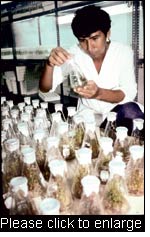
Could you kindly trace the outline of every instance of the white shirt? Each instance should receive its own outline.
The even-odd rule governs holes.
[[[88,55],[77,45],[71,48],[69,52],[73,54],[76,62],[79,66],[82,72],[87,80],[93,80],[98,86],[102,88],[114,90],[119,89],[125,93],[125,98],[119,103],[123,103],[133,101],[136,95],[137,91],[137,85],[135,79],[134,67],[133,60],[133,52],[131,48],[127,46],[117,42],[111,42],[108,49],[102,64],[100,72],[98,73],[93,62],[92,58]],[[114,107],[118,104],[106,102],[99,100],[95,99],[91,99],[79,98],[78,101],[78,110],[82,110],[86,108],[93,110],[95,113],[99,113],[105,115]],[[63,81],[63,70],[65,70],[66,63],[61,66],[54,66],[53,82],[53,86],[52,90],[54,91],[59,84]]]

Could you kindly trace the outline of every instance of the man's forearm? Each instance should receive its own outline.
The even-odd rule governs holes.
[[[53,76],[53,67],[49,65],[46,63],[45,67],[40,79],[39,84],[39,89],[43,92],[47,92],[52,88]]]
[[[114,90],[99,88],[96,94],[95,99],[101,100],[107,102],[116,103],[120,102],[124,99],[125,95],[123,91],[119,90]]]

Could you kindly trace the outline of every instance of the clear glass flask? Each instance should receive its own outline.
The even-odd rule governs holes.
[[[103,203],[104,213],[107,214],[113,214],[117,215],[122,214],[127,214],[127,211],[128,213],[130,207],[128,201],[127,197],[128,193],[125,176],[125,169],[126,165],[125,162],[122,161],[122,157],[118,156],[116,156],[113,160],[109,162],[109,168],[110,174],[109,179],[105,187],[103,197]]]
[[[102,214],[101,200],[100,197],[100,181],[96,176],[90,175],[86,175],[88,176],[83,177],[81,181],[81,185],[82,183],[83,190],[79,204],[76,208],[77,208],[77,213],[75,214],[82,215],[98,215]]]
[[[130,153],[130,157],[129,161],[127,165],[126,172],[126,180],[129,194],[135,196],[140,196],[144,195],[144,147],[139,145],[134,145],[129,148]]]

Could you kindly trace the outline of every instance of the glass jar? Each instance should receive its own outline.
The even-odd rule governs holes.
[[[40,208],[40,214],[43,215],[59,215],[60,213],[60,203],[57,199],[53,198],[45,198],[41,201],[40,205],[39,210]]]
[[[132,136],[134,140],[133,141],[133,145],[144,145],[144,120],[139,118],[135,118],[137,119],[133,119],[133,130],[131,136],[131,138]]]
[[[55,111],[56,113],[60,113],[61,115],[62,120],[65,121],[66,121],[66,120],[63,110],[63,104],[59,103],[54,105]]]
[[[69,130],[74,129],[74,122],[73,117],[76,113],[76,107],[72,106],[71,106],[67,107],[68,114],[67,119],[67,121],[69,126]]]
[[[130,195],[136,196],[140,196],[144,195],[144,147],[139,145],[134,145],[129,148],[130,153],[130,157],[129,161],[127,165],[126,172],[126,176],[128,191]]]
[[[63,160],[63,158],[59,149],[59,139],[60,138],[52,136],[54,137],[47,137],[46,142],[46,157],[44,165],[44,170],[43,174],[46,181],[48,181],[50,177],[50,170],[48,165],[51,160],[55,160],[58,159]]]
[[[3,180],[4,188],[3,192],[5,193],[8,192],[9,184],[10,180],[14,177],[16,176],[20,176],[21,174],[22,163],[21,158],[21,154],[19,148],[19,140],[17,138],[13,138],[5,141],[6,156],[4,160],[3,167]]]
[[[107,180],[108,182],[109,174],[109,163],[113,158],[113,148],[112,143],[113,145],[113,140],[111,138],[107,137],[101,137],[100,140],[100,144],[101,150],[99,154],[98,159],[96,163],[96,172],[100,178],[102,184],[106,184]]]
[[[61,116],[61,114],[56,112],[54,113],[52,113],[52,123],[50,131],[50,136],[56,136],[57,137],[59,133],[59,124],[63,122]]]
[[[99,143],[97,137],[96,130],[96,126],[95,122],[89,121],[85,121],[85,135],[84,135],[82,147],[84,147],[91,148],[92,152],[92,159],[98,158],[99,152],[100,146],[99,148]]]
[[[116,139],[114,145],[114,155],[115,157],[117,152],[121,152],[122,154],[123,159],[126,163],[127,165],[129,158],[129,145],[128,134],[127,136],[128,129],[126,127],[120,126],[121,127],[117,127],[116,130]]]
[[[40,170],[42,173],[42,174],[44,173],[44,169],[46,158],[46,148],[44,143],[44,139],[46,139],[46,135],[44,130],[42,129],[37,129],[36,131],[35,129],[33,136],[34,140],[34,144],[36,156],[36,160],[40,169]]]
[[[80,215],[98,215],[102,214],[101,202],[100,197],[100,192],[99,194],[100,188],[100,181],[96,176],[90,175],[86,175],[88,176],[83,177],[81,181],[81,183],[83,190],[79,204],[77,207],[77,214]]]
[[[24,101],[26,105],[31,105],[31,97],[27,96],[25,98],[24,96]]]
[[[76,117],[75,115],[73,119],[74,121],[75,126],[74,124],[75,136],[74,140],[75,138],[75,147],[79,147],[77,148],[80,149],[82,145],[85,132],[85,128],[84,121],[82,117],[83,116],[76,115]]]
[[[68,123],[66,122],[61,122],[63,123],[59,124],[59,148],[61,153],[63,157],[66,161],[69,160],[75,159],[75,151],[76,149],[74,139],[75,135],[75,131],[73,130],[71,130],[69,131]]]
[[[62,160],[52,160],[49,162],[49,166],[51,174],[47,190],[47,194],[56,199],[59,200],[60,204],[60,211],[64,213],[65,214],[70,213],[72,205],[72,197],[67,177],[67,166],[66,161]]]
[[[28,180],[28,185],[30,193],[33,198],[35,197],[44,196],[45,194],[46,188],[46,184],[42,174],[40,171],[39,167],[36,161],[35,150],[36,149],[29,147],[25,147],[27,148],[22,149],[23,158],[23,162],[22,175],[26,177]]]
[[[25,147],[33,146],[33,142],[30,136],[29,131],[28,125],[27,122],[20,122],[22,121],[18,122],[17,126],[18,128],[18,136],[20,143],[21,150],[24,146]]]
[[[81,148],[76,151],[76,157],[78,161],[77,167],[75,172],[73,176],[72,187],[72,193],[73,197],[81,199],[82,189],[81,180],[84,176],[89,175],[91,175],[93,170],[92,167],[92,163],[91,159],[92,155],[92,150],[89,148]]]
[[[34,99],[32,100],[33,112],[33,117],[36,117],[37,113],[37,109],[39,108],[39,103],[40,103],[39,99]]]
[[[115,112],[109,112],[107,116],[107,121],[106,126],[104,132],[104,136],[108,137],[107,136],[113,139],[113,142],[115,142],[116,138],[116,119],[117,113]]]
[[[128,195],[125,177],[125,166],[126,168],[125,162],[122,161],[122,157],[118,157],[118,156],[113,159],[113,160],[109,162],[109,170],[110,174],[109,179],[106,185],[104,190],[103,203],[104,210],[105,214],[113,214],[117,215],[122,214],[127,214],[127,213],[129,210],[129,204],[127,199],[127,195]]]
[[[63,71],[67,72],[67,76],[65,72],[64,78],[68,77],[70,82],[70,87],[73,89],[79,86],[81,87],[86,85],[87,84],[87,80],[84,75],[80,68],[80,67],[76,62],[74,59],[74,57],[70,58],[72,59],[67,60],[64,66],[65,66],[65,70]]]
[[[15,177],[10,180],[10,190],[11,198],[10,215],[34,215],[34,213],[31,202],[30,198],[28,194],[28,181],[26,177],[18,176],[20,177]]]
[[[46,117],[48,121],[49,125],[50,126],[51,126],[52,120],[51,115],[48,108],[48,102],[40,102],[40,105],[43,110],[45,110]]]

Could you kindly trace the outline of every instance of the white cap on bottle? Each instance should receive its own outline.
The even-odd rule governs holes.
[[[109,112],[107,115],[107,120],[112,122],[116,120],[117,113],[115,112]]]
[[[31,97],[24,97],[24,102],[28,105],[32,104],[31,103]]]
[[[109,154],[108,153],[113,151],[113,139],[109,137],[102,137],[98,140],[100,141],[100,145],[102,149],[105,154]]]
[[[25,108],[25,103],[23,102],[19,103],[18,104],[19,110],[22,111],[23,111],[24,106]]]
[[[44,130],[42,129],[36,129],[34,132],[33,136],[35,140],[39,140],[41,143],[42,141],[45,136],[46,135]]]
[[[1,99],[1,105],[6,101],[6,97],[2,96]]]
[[[84,147],[82,148],[81,148],[77,150],[76,149],[75,155],[76,153],[76,157],[78,161],[81,165],[87,164],[91,164],[92,160],[91,162],[92,156],[92,149]]]
[[[21,151],[23,155],[23,161],[28,164],[31,164],[35,162],[36,160],[35,149],[31,147],[24,147]]]
[[[109,162],[109,166],[110,176],[111,177],[115,174],[117,174],[121,176],[124,176],[125,174],[125,169],[126,165],[124,161],[117,159],[114,158],[114,159]]]
[[[22,121],[18,122],[17,126],[19,131],[24,135],[27,136],[29,136],[29,134],[27,122],[23,122]]]
[[[25,108],[25,112],[29,113],[30,114],[33,110],[33,106],[31,105],[26,105]]]
[[[28,184],[27,186],[28,181],[26,177],[22,176],[17,176],[19,177],[15,177],[10,180],[10,186],[13,192],[18,192],[19,190],[23,191],[24,196],[27,196],[28,192]]]
[[[19,110],[18,109],[14,109],[10,111],[12,118],[17,118],[17,117],[19,114]]]
[[[13,100],[9,100],[8,102],[7,100],[7,103],[10,109],[14,106]]]
[[[46,141],[47,141],[47,149],[50,149],[52,147],[56,147],[57,148],[59,144],[59,138],[55,136],[50,136],[52,137],[48,137]]]
[[[143,129],[144,120],[140,118],[135,118],[137,119],[133,119],[133,129],[139,128],[137,129],[141,130]]]
[[[81,179],[81,183],[83,187],[83,192],[84,192],[86,196],[90,196],[90,194],[94,192],[95,193],[97,194],[99,192],[100,186],[100,180],[95,176],[91,175],[87,175]]]
[[[41,108],[46,109],[48,108],[48,102],[42,102],[40,103],[41,107]]]
[[[129,150],[133,159],[135,160],[141,158],[143,158],[144,154],[144,147],[139,145],[132,145],[134,146],[130,146]]]
[[[116,135],[119,140],[123,141],[128,135],[127,136],[128,129],[127,128],[123,126],[120,126],[116,128]]]
[[[32,102],[33,107],[36,108],[39,106],[39,99],[33,99]]]
[[[59,103],[57,104],[55,104],[54,107],[56,112],[61,111],[62,111],[63,107],[63,104]]]
[[[60,209],[60,203],[57,199],[53,198],[46,198],[42,200],[40,204],[40,211],[42,215],[59,215]]]
[[[72,116],[71,117],[75,115],[76,113],[76,107],[72,106],[68,107],[67,106],[68,116]]]
[[[67,172],[67,165],[66,161],[62,160],[50,160],[48,165],[49,165],[50,170],[53,175],[55,176],[59,175],[63,177],[64,173]]]
[[[19,139],[15,138],[11,138],[11,139],[6,140],[5,145],[6,143],[6,149],[7,149],[11,152],[15,151],[19,149]]]

